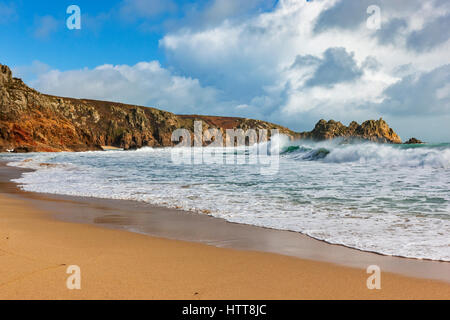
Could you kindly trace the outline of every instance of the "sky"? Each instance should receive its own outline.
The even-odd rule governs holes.
[[[360,122],[381,117],[405,140],[413,136],[429,142],[450,142],[450,0],[217,0],[95,0],[47,1],[25,0],[8,1],[0,0],[0,63],[10,65],[14,74],[39,91],[54,95],[114,101],[154,107],[180,114],[199,114],[248,117],[274,122],[298,131],[311,130],[319,119],[335,119],[347,125],[353,120]],[[69,5],[77,5],[81,12],[81,29],[69,29],[66,23],[73,13],[66,13]]]

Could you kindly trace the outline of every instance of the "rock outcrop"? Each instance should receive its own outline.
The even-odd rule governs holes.
[[[337,138],[352,139],[361,139],[385,143],[401,143],[401,138],[382,120],[369,120],[361,124],[353,122],[346,128],[341,122],[320,120],[311,132],[297,133],[281,126],[264,121],[232,117],[223,117],[192,115],[178,115],[153,108],[102,101],[59,97],[43,94],[25,85],[21,79],[13,78],[11,71],[7,66],[0,64],[0,152],[13,150],[17,152],[37,152],[102,150],[102,146],[132,149],[147,146],[158,147],[175,145],[170,139],[174,130],[181,128],[194,132],[194,121],[202,121],[203,130],[218,128],[224,137],[226,129],[268,129],[275,129],[293,139],[307,139],[320,140]]]
[[[403,144],[423,144],[424,142],[420,140],[413,137],[411,138]]]
[[[341,138],[345,141],[358,140],[364,140],[382,143],[393,143],[397,144],[402,142],[400,137],[388,125],[381,117],[379,120],[368,120],[360,124],[354,121],[350,123],[348,127],[339,122],[332,120],[326,121],[322,119],[317,123],[312,131],[300,133],[300,137],[319,141],[337,138]]]

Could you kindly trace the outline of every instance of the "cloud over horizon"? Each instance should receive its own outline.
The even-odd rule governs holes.
[[[158,60],[148,62],[141,62],[133,66],[123,65],[104,65],[91,69],[74,70],[62,72],[57,70],[53,70],[43,73],[35,80],[31,82],[32,86],[50,94],[80,98],[87,98],[112,101],[138,105],[153,106],[176,113],[190,113],[197,112],[196,106],[204,107],[217,102],[217,93],[215,89],[201,86],[198,80],[190,78],[173,75],[169,70],[162,68]]]

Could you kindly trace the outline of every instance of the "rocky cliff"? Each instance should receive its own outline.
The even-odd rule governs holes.
[[[304,138],[319,140],[341,137],[347,138],[354,137],[378,142],[401,143],[400,139],[390,127],[381,119],[377,121],[369,120],[360,125],[353,121],[348,128],[339,122],[320,120],[311,132],[297,133],[276,124],[257,120],[231,117],[222,117],[191,115],[178,115],[153,108],[101,101],[58,97],[43,94],[27,86],[20,79],[12,77],[11,69],[4,65],[0,65],[0,151],[13,150],[17,152],[44,151],[74,151],[101,150],[101,146],[110,146],[127,149],[139,148],[145,146],[159,147],[164,146],[172,146],[171,135],[175,129],[184,128],[194,132],[194,121],[202,121],[204,130],[211,128],[218,128],[224,133],[226,129],[276,129],[293,139]]]

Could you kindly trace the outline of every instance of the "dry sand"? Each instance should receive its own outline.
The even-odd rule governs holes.
[[[53,219],[50,214],[39,210],[13,196],[3,193],[0,197],[0,299],[379,299],[383,298],[404,299],[450,299],[450,283],[405,277],[388,273],[382,273],[381,290],[368,290],[366,286],[367,275],[365,270],[268,253],[219,248],[202,244],[158,238],[119,230],[111,230],[89,225],[64,222]],[[69,265],[78,265],[81,269],[81,290],[67,290],[66,285],[66,270]]]

